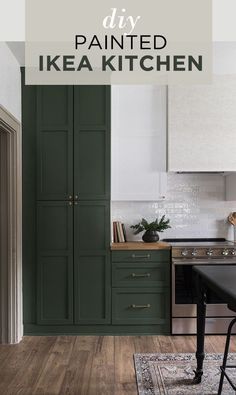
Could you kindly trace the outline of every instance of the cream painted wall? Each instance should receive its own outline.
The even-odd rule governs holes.
[[[19,64],[14,56],[5,42],[0,42],[0,104],[8,110],[17,120],[21,121],[21,79],[20,68]]]

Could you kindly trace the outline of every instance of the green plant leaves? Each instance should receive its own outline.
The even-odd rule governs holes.
[[[147,221],[145,220],[147,219],[142,218],[141,223],[141,224],[145,230],[147,230],[149,225]]]
[[[145,230],[150,230],[159,232],[163,232],[165,230],[169,228],[171,228],[169,219],[165,219],[165,215],[163,215],[160,220],[159,222],[157,217],[155,221],[148,223],[148,221],[144,218],[142,218],[141,222],[138,223],[138,224],[130,226],[130,228],[135,229],[134,234],[136,235],[141,232]]]
[[[134,234],[136,235],[144,230],[144,228],[140,223],[135,225],[130,226],[130,228],[131,228],[135,229]]]

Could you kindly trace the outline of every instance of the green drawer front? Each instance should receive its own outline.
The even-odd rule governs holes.
[[[112,314],[112,324],[143,324],[141,325],[149,324],[157,324],[166,325],[169,320],[170,315],[169,310],[169,290],[166,288],[161,288],[153,290],[149,288],[117,288],[113,289]]]
[[[169,262],[170,260],[170,251],[168,250],[160,250],[156,251],[148,250],[128,250],[124,251],[112,251],[112,261],[115,262],[165,262]]]
[[[142,263],[128,264],[130,263],[113,263],[112,268],[112,285],[116,287],[153,287],[170,287],[170,282],[169,271],[170,267],[169,263],[147,263],[146,265]]]

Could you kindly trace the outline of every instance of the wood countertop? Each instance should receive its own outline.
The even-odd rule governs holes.
[[[115,251],[116,250],[157,250],[170,249],[171,247],[168,243],[160,241],[158,242],[150,243],[146,243],[141,241],[139,242],[135,242],[115,243],[111,243],[111,250]]]

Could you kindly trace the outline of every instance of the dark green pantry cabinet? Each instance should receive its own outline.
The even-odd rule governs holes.
[[[64,86],[37,87],[37,187],[37,198],[41,200],[59,200],[70,199],[70,196],[76,195],[81,200],[110,200],[110,88],[106,86],[80,86],[72,87]]]
[[[50,328],[51,333],[60,331],[60,327],[77,328],[82,325],[109,324],[111,319],[111,295],[109,250],[110,238],[110,86],[24,86],[24,70],[22,74],[23,134],[23,245],[24,317],[26,332],[47,332],[35,328]]]

